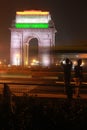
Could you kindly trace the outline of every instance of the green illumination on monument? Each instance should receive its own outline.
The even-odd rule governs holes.
[[[33,10],[25,10],[23,11],[17,11],[16,13],[15,20],[12,21],[12,24],[10,29],[11,31],[11,50],[10,48],[11,65],[31,66],[33,60],[38,61],[39,64],[43,66],[48,66],[54,63],[54,58],[51,52],[55,45],[55,36],[56,30],[52,19],[49,11]]]
[[[48,23],[16,23],[15,26],[17,28],[48,28],[49,27]]]

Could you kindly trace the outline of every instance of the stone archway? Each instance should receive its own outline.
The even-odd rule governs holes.
[[[32,60],[36,59],[34,60],[38,60],[38,39],[34,38],[32,38],[29,42],[29,54],[28,52],[29,56],[29,61],[31,64]]]
[[[52,53],[50,53],[55,46],[55,36],[56,30],[53,21],[51,19],[50,13],[48,12],[36,11],[30,11],[30,12],[25,11],[23,12],[17,12],[16,18],[16,22],[10,29],[11,31],[11,39],[10,56],[10,61],[11,65],[29,65],[29,57],[28,53],[29,49],[29,43],[31,44],[32,39],[37,39],[38,41],[38,58],[41,65],[48,66],[53,63],[54,59],[53,61]],[[16,23],[22,20],[22,22],[23,22],[24,18],[29,21],[28,19],[29,17],[31,21],[32,20],[30,16],[26,18],[27,12],[29,16],[31,12],[33,14],[31,15],[36,15],[36,13],[38,13],[38,17],[35,16],[35,18],[38,22],[40,15],[41,20],[43,19],[43,21],[41,21],[42,23],[24,23]],[[43,22],[44,21],[45,22],[49,22],[47,23],[43,23]],[[25,12],[26,14],[24,17]]]
[[[32,62],[34,59],[35,61],[39,61],[39,52],[38,52],[38,39],[37,38],[32,38],[30,40],[27,41],[27,43],[24,45],[24,48],[26,48],[24,49],[25,51],[24,51],[24,58],[26,59],[24,60],[24,65],[29,65],[32,64]],[[26,50],[25,49],[26,49]]]

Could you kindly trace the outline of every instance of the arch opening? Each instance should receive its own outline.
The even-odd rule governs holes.
[[[28,55],[28,59],[29,63],[28,61],[29,65],[37,65],[38,64],[37,60],[38,62],[38,39],[37,38],[33,38],[27,43],[29,44]]]

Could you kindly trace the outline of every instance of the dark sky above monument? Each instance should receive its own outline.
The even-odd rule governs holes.
[[[9,57],[10,49],[10,32],[9,28],[11,27],[12,21],[13,20],[15,19],[15,15],[16,11],[19,11],[35,9],[50,11],[51,16],[53,20],[57,31],[56,36],[56,44],[62,44],[60,43],[67,44],[67,41],[69,41],[69,43],[72,43],[72,41],[87,41],[87,7],[86,0],[49,0],[11,0],[5,1],[7,0],[1,0],[0,3],[0,58],[7,58]]]

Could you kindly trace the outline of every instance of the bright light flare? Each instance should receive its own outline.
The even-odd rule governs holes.
[[[39,65],[39,61],[35,59],[33,59],[31,63],[32,67],[34,65]]]
[[[13,64],[16,65],[20,65],[20,55],[17,53],[16,53],[13,58]]]
[[[42,57],[43,62],[42,60],[43,66],[49,66],[50,64],[50,59],[48,55],[44,54],[43,59]]]

